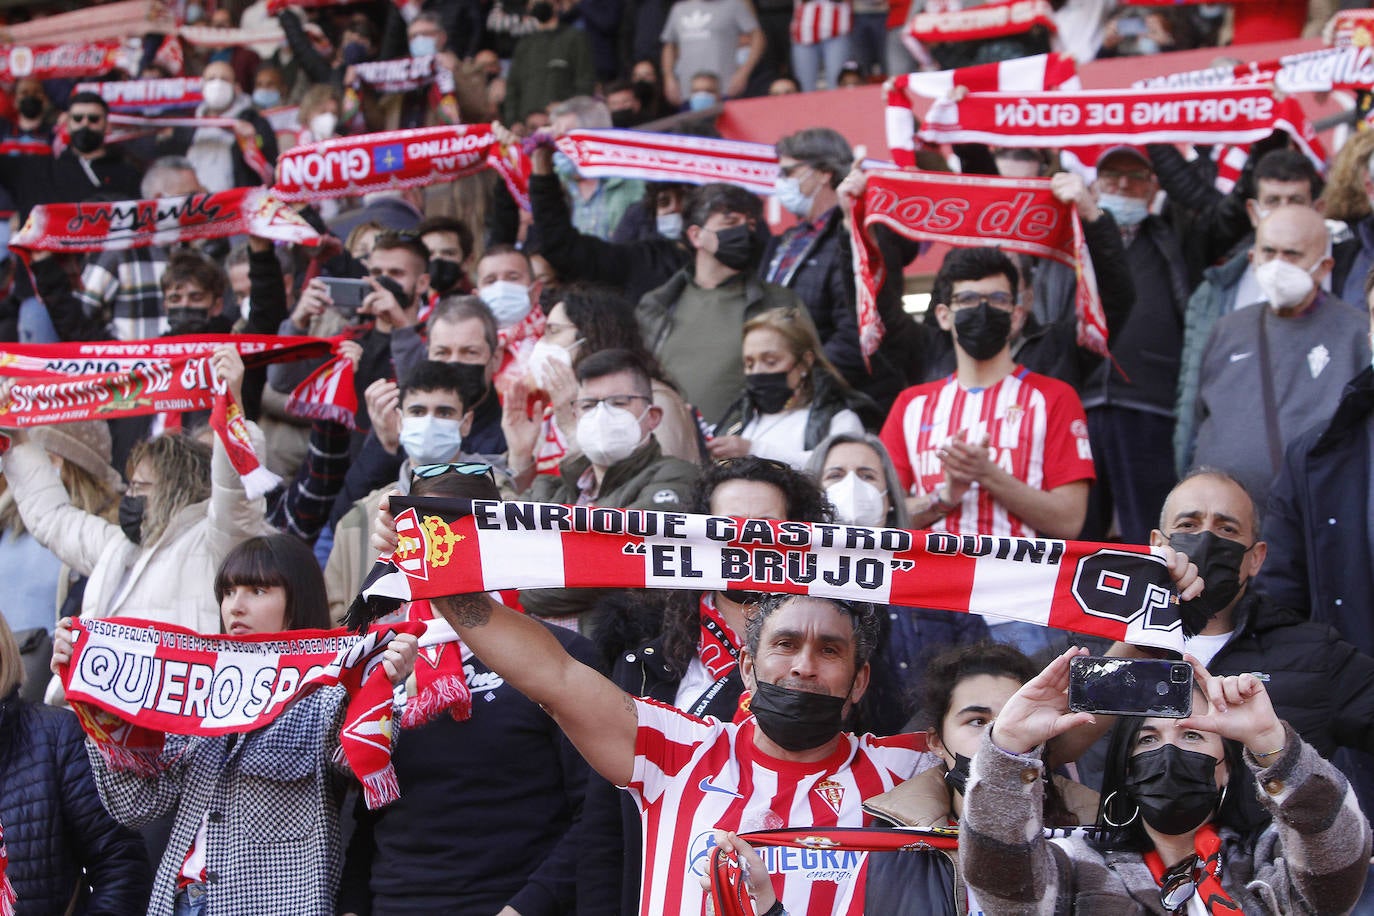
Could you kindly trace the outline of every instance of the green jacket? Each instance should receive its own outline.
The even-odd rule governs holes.
[[[700,470],[698,466],[676,458],[663,456],[657,440],[652,436],[626,459],[607,469],[596,504],[604,507],[633,508],[657,511],[685,511]],[[603,591],[595,589],[540,589],[521,592],[521,606],[528,612],[540,616],[562,616],[582,614],[595,606]],[[578,481],[591,465],[586,455],[578,455],[563,462],[557,475],[540,475],[532,486],[527,498],[534,501],[575,505],[579,497]]]
[[[515,45],[507,78],[507,92],[504,104],[506,124],[521,123],[530,112],[545,110],[548,104],[581,95],[590,95],[594,88],[595,74],[589,42],[583,31],[568,25],[549,31],[540,30],[521,37]]]

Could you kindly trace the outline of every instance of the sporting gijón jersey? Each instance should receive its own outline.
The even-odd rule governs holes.
[[[936,762],[925,750],[924,735],[909,734],[886,738],[843,734],[837,751],[827,759],[807,764],[778,760],[762,753],[754,746],[755,719],[738,724],[698,719],[652,700],[635,698],[639,720],[633,778],[628,788],[640,809],[643,823],[643,883],[640,916],[701,916],[706,902],[697,877],[705,873],[715,828],[741,832],[790,826],[864,826],[861,800],[880,794]],[[864,913],[864,853],[767,848],[760,849],[788,912],[794,916]]]
[[[970,443],[987,437],[990,458],[1003,470],[1033,488],[1048,491],[1068,483],[1095,478],[1084,411],[1079,397],[1069,385],[1018,366],[1005,378],[987,389],[962,388],[955,376],[906,389],[897,399],[880,434],[895,464],[900,482],[915,496],[929,495],[942,485],[945,473],[936,451],[962,430]],[[1036,532],[974,483],[957,508],[931,526],[932,530],[963,534],[1034,536]]]

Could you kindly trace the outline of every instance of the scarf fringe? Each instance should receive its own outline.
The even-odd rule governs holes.
[[[247,473],[240,475],[247,499],[255,500],[266,495],[282,483],[282,478],[263,465],[259,465]]]
[[[311,420],[322,420],[337,423],[345,426],[350,429],[356,429],[355,413],[339,405],[316,402],[294,397],[287,401],[286,410],[289,414]]]
[[[125,772],[144,778],[150,778],[157,775],[162,769],[158,762],[158,754],[106,743],[96,742],[96,748],[111,769],[117,772]]]
[[[17,900],[17,895],[13,888],[8,876],[4,876],[2,885],[0,883],[0,916],[15,916]]]
[[[440,676],[426,685],[424,689],[406,702],[401,721],[402,728],[414,728],[432,721],[447,710],[455,721],[464,721],[470,718],[472,705],[470,691],[463,677],[452,675]]]
[[[375,810],[396,801],[400,795],[400,790],[394,766],[388,763],[385,768],[361,779],[365,803],[369,810]]]

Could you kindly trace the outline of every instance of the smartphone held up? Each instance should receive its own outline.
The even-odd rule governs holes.
[[[1079,656],[1070,661],[1069,709],[1078,712],[1175,718],[1187,718],[1192,712],[1194,671],[1187,662],[1147,659],[1131,659]]]

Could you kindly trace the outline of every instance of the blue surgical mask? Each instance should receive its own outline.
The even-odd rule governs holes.
[[[1149,215],[1149,209],[1147,203],[1141,199],[1110,193],[1103,193],[1099,196],[1098,203],[1100,208],[1111,214],[1119,226],[1127,227],[1139,224]]]
[[[775,181],[775,194],[781,206],[798,217],[808,217],[814,203],[814,195],[810,196],[803,194],[800,185],[800,179],[793,177],[779,177]]]
[[[683,218],[680,212],[657,215],[656,221],[657,231],[660,236],[671,239],[677,239],[681,237],[683,229]]]
[[[437,51],[437,41],[433,36],[421,35],[409,39],[409,48],[410,56],[415,58],[433,56]]]
[[[499,328],[504,329],[513,326],[527,316],[532,307],[529,288],[517,283],[503,280],[481,287],[478,291],[479,296],[492,312]]]
[[[566,179],[575,179],[579,177],[579,171],[575,162],[566,154],[560,150],[556,150],[553,155],[553,167],[556,174]]]
[[[271,88],[256,88],[252,94],[252,99],[255,106],[261,109],[275,107],[281,104],[281,95],[279,90]]]
[[[431,416],[407,417],[402,418],[400,443],[412,467],[450,462],[459,452],[462,440],[461,421]]]
[[[714,93],[706,91],[698,91],[690,94],[688,101],[688,109],[691,111],[699,111],[710,108],[717,104],[717,99]]]

